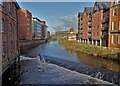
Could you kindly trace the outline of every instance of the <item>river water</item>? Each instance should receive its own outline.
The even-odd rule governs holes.
[[[81,53],[77,53],[71,50],[68,50],[63,47],[56,41],[51,41],[53,42],[49,42],[45,44],[42,44],[33,49],[27,52],[29,52],[29,55],[34,56],[32,57],[37,56],[40,54],[45,56],[52,57],[53,60],[53,58],[56,59],[60,59],[68,61],[75,63],[80,63],[79,69],[80,69],[82,70],[77,71],[79,72],[90,75],[93,77],[99,78],[96,76],[100,73],[102,74],[103,72],[105,80],[115,83],[114,82],[117,84],[120,84],[120,77],[119,79],[120,71],[120,63],[118,61],[114,61],[109,59],[99,58],[100,57],[95,57]],[[95,72],[94,73],[94,74],[91,73]],[[82,69],[83,68],[83,71]]]

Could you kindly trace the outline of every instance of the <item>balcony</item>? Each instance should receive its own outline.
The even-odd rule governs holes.
[[[89,20],[88,18],[89,22],[93,19],[89,18]]]
[[[79,29],[82,30],[82,28]]]
[[[107,39],[108,37],[108,35],[106,34],[104,34],[100,37],[103,39]]]
[[[108,26],[103,26],[101,30],[103,31],[107,31],[108,30]]]
[[[103,17],[102,24],[109,22],[109,16],[108,16],[104,18]]]
[[[92,25],[90,22],[88,26],[89,26],[89,29]]]
[[[92,36],[90,35],[88,35],[88,39],[92,39]]]
[[[89,28],[88,33],[91,33],[91,29],[90,30]]]

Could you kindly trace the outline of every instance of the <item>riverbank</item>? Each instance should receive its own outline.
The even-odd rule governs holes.
[[[30,40],[26,41],[27,40],[23,41],[20,41],[20,51],[23,55],[23,53],[28,53],[28,50],[31,49],[32,49],[39,45],[47,42],[46,40]]]
[[[97,57],[108,58],[109,59],[120,60],[120,49],[110,48],[110,49],[103,47],[92,45],[85,44],[81,44],[77,42],[73,41],[75,42],[71,41],[66,40],[68,39],[62,38],[58,40],[60,44],[64,47],[69,50],[72,50],[79,53],[80,51],[80,53],[84,53]]]
[[[59,66],[51,63],[44,63],[38,60],[40,59],[38,58],[33,59],[35,58],[32,59],[24,60],[21,61],[21,80],[19,84],[19,85],[26,84],[33,85],[31,84],[39,85],[44,84],[42,85],[47,84],[70,84],[68,85],[73,84],[102,84],[100,85],[104,84],[108,84],[110,84],[108,85],[112,84],[106,81],[101,80],[94,78],[91,77],[87,75],[83,74],[73,71],[70,70]],[[29,77],[30,76],[32,77]]]

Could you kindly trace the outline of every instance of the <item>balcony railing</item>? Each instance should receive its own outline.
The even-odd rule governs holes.
[[[89,18],[89,22],[93,19]]]
[[[103,39],[107,39],[108,38],[108,34],[104,34],[100,37]]]
[[[90,22],[88,26],[91,27],[92,25]]]
[[[88,39],[92,39],[92,36],[90,35],[88,35]]]
[[[91,29],[90,30],[89,28],[88,33],[91,33]]]
[[[109,22],[109,16],[106,17],[102,20],[102,24]]]
[[[108,30],[108,26],[103,26],[101,30],[103,31],[107,31]]]

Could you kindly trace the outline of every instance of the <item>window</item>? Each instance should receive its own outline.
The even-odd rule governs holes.
[[[118,44],[120,44],[120,33],[118,36]]]
[[[96,33],[97,37],[99,34],[97,31]]]
[[[113,16],[116,16],[116,8],[114,8],[113,11]]]
[[[17,32],[17,27],[18,26],[14,25],[14,34],[18,33]]]
[[[5,48],[5,42],[3,42],[2,49],[2,58],[5,58],[5,54],[6,48],[5,50],[6,46]]]
[[[112,35],[112,39],[111,43],[114,44],[115,42],[115,35]]]
[[[119,31],[120,29],[120,20],[119,22]]]
[[[11,35],[12,32],[12,24],[10,22],[9,27],[9,31]]]
[[[8,11],[11,12],[11,3],[9,1],[8,6]]]
[[[28,27],[27,30],[30,30]]]
[[[115,30],[116,26],[116,22],[112,22],[112,30]]]
[[[11,54],[12,54],[13,42],[11,40]]]
[[[3,19],[2,18],[1,25],[1,32],[5,32],[5,23]]]

